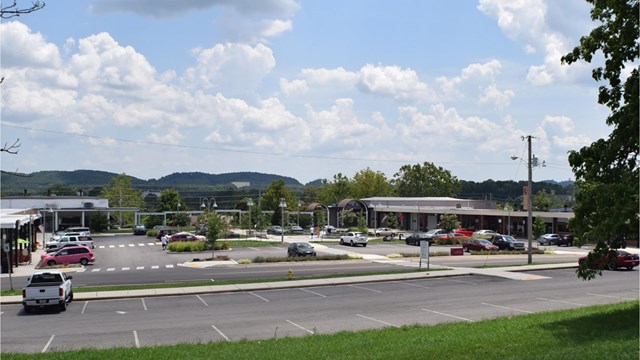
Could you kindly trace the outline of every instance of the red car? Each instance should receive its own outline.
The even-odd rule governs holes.
[[[626,251],[622,250],[616,250],[617,254],[615,262],[607,265],[608,270],[615,270],[619,268],[625,268],[631,270],[640,264],[640,256],[636,254],[632,254]],[[607,259],[605,258],[598,261],[597,263],[589,264],[589,268],[596,268],[604,264],[608,263]],[[579,257],[579,265],[587,261],[587,257]]]
[[[41,254],[41,263],[50,266],[58,264],[68,264],[79,263],[83,265],[86,265],[95,261],[94,253],[86,246],[67,246],[52,254]]]
[[[498,246],[494,245],[489,241],[484,239],[473,239],[463,243],[463,248],[466,253],[472,250],[477,251],[497,251],[499,250]]]
[[[459,228],[461,229],[455,229],[454,232],[469,237],[472,235],[473,235],[474,231],[469,229],[463,228]]]
[[[179,233],[172,234],[170,238],[170,242],[187,241],[206,241],[206,237],[187,232],[179,232]]]

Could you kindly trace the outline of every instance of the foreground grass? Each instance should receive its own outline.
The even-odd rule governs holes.
[[[115,358],[144,360],[169,359],[299,359],[303,360],[320,359],[507,359],[638,359],[639,301],[632,301],[617,304],[493,319],[474,323],[453,323],[430,326],[415,325],[357,332],[342,332],[334,334],[315,334],[302,337],[233,342],[220,342],[204,344],[185,344],[144,348],[126,348],[96,349],[27,355],[3,353],[1,359],[57,359],[72,360],[111,359]]]

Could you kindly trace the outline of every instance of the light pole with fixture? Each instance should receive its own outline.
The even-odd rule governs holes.
[[[286,206],[285,198],[280,198],[280,202],[279,206],[281,209],[281,243],[285,242],[284,241],[284,213]]]
[[[527,139],[528,145],[528,156],[527,163],[528,171],[527,196],[526,203],[527,201],[527,209],[528,213],[527,218],[527,226],[528,248],[528,264],[532,264],[532,233],[533,229],[532,222],[532,169],[534,166],[538,166],[538,159],[532,156],[532,148],[531,143],[532,135],[522,136],[522,140]],[[516,156],[511,156],[511,159],[514,160],[520,158]],[[541,166],[545,166],[544,160]]]
[[[249,226],[250,232],[252,229],[252,207],[254,204],[251,198],[249,198],[247,202],[247,205],[249,209]]]
[[[204,198],[203,200],[202,198],[202,203],[200,206],[203,211],[206,211],[204,210],[210,211],[212,207],[213,208],[215,212],[215,210],[218,206],[215,198]]]
[[[301,201],[298,201],[297,206],[297,225],[299,226],[300,222],[299,224],[300,216],[300,208],[302,204]]]

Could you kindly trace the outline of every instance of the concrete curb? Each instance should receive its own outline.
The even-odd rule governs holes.
[[[529,271],[533,271],[570,268],[577,268],[577,264],[570,263],[558,264],[532,265],[497,268],[447,268],[441,267],[433,268],[429,271],[425,271],[405,273],[347,277],[319,279],[278,281],[274,282],[218,285],[176,288],[165,288],[119,291],[81,292],[74,293],[74,300],[79,301],[100,300],[125,298],[153,297],[221,293],[292,288],[340,285],[375,282],[413,280],[419,279],[474,275],[496,276],[516,280],[542,280],[548,277],[525,273]],[[1,296],[0,304],[21,304],[22,296]]]

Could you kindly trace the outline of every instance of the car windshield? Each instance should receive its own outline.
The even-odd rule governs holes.
[[[296,246],[301,249],[305,249],[312,248],[312,246],[307,243],[300,243]]]
[[[506,241],[510,242],[514,242],[517,240],[511,236],[506,235],[508,236],[503,236]]]
[[[487,240],[480,240],[479,243],[485,245],[490,244],[492,243]]]

